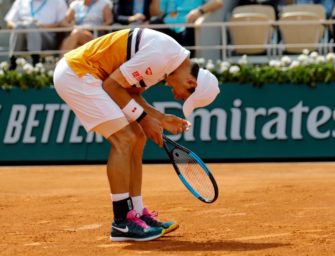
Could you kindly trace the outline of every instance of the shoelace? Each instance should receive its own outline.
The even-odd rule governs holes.
[[[157,215],[158,217],[158,212],[156,211],[149,212],[146,208],[144,211],[144,215],[148,216],[156,220]]]
[[[143,213],[142,220],[144,220],[148,225],[153,226],[162,227],[163,225],[163,223],[157,220],[156,217],[158,216],[158,212],[154,211],[150,213],[146,208],[144,208]]]
[[[130,210],[132,211],[129,211],[127,215],[127,219],[133,222],[144,229],[150,228],[149,227],[144,221],[140,219],[140,215],[134,210]]]

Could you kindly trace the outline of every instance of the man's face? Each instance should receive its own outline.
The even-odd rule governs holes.
[[[179,100],[183,100],[185,101],[194,91],[197,84],[197,83],[194,77],[193,77],[189,74],[183,74],[178,73],[174,74],[170,74],[165,80],[168,86],[171,87],[172,92],[175,96],[175,99]]]

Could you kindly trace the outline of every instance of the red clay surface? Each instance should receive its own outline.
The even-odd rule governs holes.
[[[68,166],[54,166],[0,167],[0,255],[49,255],[112,256],[163,255],[176,256],[239,255],[276,256],[299,255],[310,256],[335,255],[335,163],[308,163],[268,164],[210,164],[209,166],[217,180],[220,191],[219,199],[213,204],[207,205],[194,198],[181,184],[170,165],[145,165],[143,193],[145,204],[152,210],[158,210],[160,219],[178,221],[181,225],[178,230],[154,241],[148,242],[109,242],[109,230],[112,218],[112,209],[104,165]]]

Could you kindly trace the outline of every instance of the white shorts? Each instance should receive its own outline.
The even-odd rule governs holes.
[[[97,127],[106,122],[113,120],[117,121],[116,130],[111,132],[114,133],[129,124],[124,114],[120,108],[104,90],[102,87],[102,81],[89,74],[82,77],[77,76],[68,65],[64,58],[60,60],[55,69],[54,76],[54,86],[59,96],[65,101],[75,114],[87,131],[93,131]]]

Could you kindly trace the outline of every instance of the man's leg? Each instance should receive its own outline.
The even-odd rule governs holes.
[[[27,32],[27,49],[30,51],[38,51],[42,50],[42,36],[41,32],[37,31],[29,31],[31,32]],[[27,28],[32,29],[39,29],[37,28],[39,27],[34,24],[29,24],[27,27]]]
[[[141,193],[142,183],[142,161],[143,153],[146,141],[146,137],[141,127],[137,122],[133,122],[130,126],[137,139],[133,149],[132,158],[132,166],[130,176],[130,186],[129,190],[134,210],[139,214],[141,219],[148,225],[152,227],[159,227],[164,229],[166,233],[176,230],[179,226],[176,222],[170,221],[166,222],[162,222],[156,219],[156,214],[149,212],[147,208],[144,207],[143,201]]]
[[[147,138],[139,124],[135,122],[131,123],[131,128],[135,134],[137,139],[136,144],[133,150],[132,155],[132,160],[133,158],[132,164],[130,180],[130,185],[129,190],[133,205],[134,210],[141,215],[143,214],[143,207],[144,209],[143,202],[141,193],[142,187],[142,163],[143,153],[146,141]]]
[[[139,218],[135,210],[132,209],[132,203],[130,197],[130,187],[134,186],[135,190],[141,189],[141,179],[135,182],[134,185],[131,185],[134,165],[133,153],[137,146],[137,142],[139,139],[133,129],[134,124],[131,124],[118,131],[109,137],[108,140],[112,145],[107,165],[107,173],[111,191],[113,203],[114,221],[112,225],[111,240],[116,241],[124,241],[128,240],[145,241],[157,238],[164,234],[164,229],[157,227],[152,228]],[[139,173],[134,176],[138,177]],[[140,177],[142,174],[140,171]]]
[[[37,52],[42,50],[42,33],[44,32],[34,31],[29,31],[31,32],[27,32],[27,47],[28,51],[35,51]],[[40,54],[36,53],[34,53],[31,55],[32,59],[32,64],[35,66],[39,61],[40,63]],[[38,29],[39,27],[34,24],[29,24],[27,27],[27,28],[32,29]]]
[[[25,51],[26,49],[26,33],[24,32],[17,32],[16,29],[24,29],[25,27],[21,25],[18,25],[13,31],[10,36],[9,43],[9,51],[10,65],[9,69],[11,70],[15,70],[17,66],[16,61],[16,56],[14,55],[14,51]]]
[[[110,152],[108,161],[107,166],[107,172],[110,188],[112,194],[117,194],[129,192],[130,176],[132,165],[132,155],[133,149],[136,143],[136,137],[132,130],[130,126],[128,125],[115,133],[108,138],[108,141],[112,144],[112,148]]]
[[[130,185],[129,189],[131,197],[132,196],[137,196],[141,195],[142,181],[142,161],[143,153],[146,142],[146,136],[143,131],[141,127],[137,122],[134,122],[129,125],[136,137],[136,142],[133,149],[132,154],[132,164],[130,176]]]
[[[89,30],[81,29],[73,29],[71,33],[65,38],[61,44],[60,50],[67,52],[80,46],[93,39],[94,39],[94,35]]]
[[[182,33],[181,35],[182,39],[182,45],[185,46],[194,46],[195,44],[195,32],[194,28],[186,28]],[[195,50],[191,50],[191,57],[193,58],[195,54]]]

